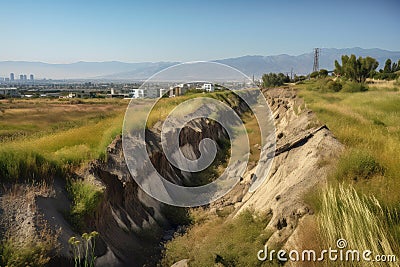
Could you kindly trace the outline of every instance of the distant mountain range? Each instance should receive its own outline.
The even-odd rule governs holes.
[[[130,80],[143,80],[167,67],[177,64],[178,62],[154,62],[128,63],[115,61],[103,62],[79,62],[67,64],[53,64],[38,62],[14,61],[0,61],[0,77],[8,77],[11,72],[15,74],[17,80],[20,74],[34,74],[36,78],[63,79]],[[245,56],[234,58],[216,60],[214,61],[231,66],[238,69],[249,76],[254,75],[259,78],[263,73],[278,72],[301,74],[306,74],[312,71],[313,65],[313,52],[293,56],[285,54],[268,56]],[[374,48],[375,49],[365,49],[357,47],[355,48],[336,49],[334,48],[323,48],[320,52],[320,68],[331,70],[334,68],[334,60],[339,58],[345,54],[354,54],[357,56],[370,56],[376,58],[382,66],[387,58],[391,58],[393,62],[400,59],[400,51],[391,51]]]

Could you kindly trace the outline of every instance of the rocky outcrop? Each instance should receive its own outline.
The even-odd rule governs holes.
[[[325,125],[321,125],[315,115],[311,111],[307,110],[303,101],[296,96],[296,91],[288,89],[277,88],[264,91],[264,94],[269,102],[275,118],[277,141],[275,157],[270,173],[266,181],[253,193],[247,193],[244,197],[238,212],[250,207],[260,211],[272,212],[273,216],[267,228],[274,232],[267,244],[283,246],[288,242],[294,245],[290,238],[302,218],[313,214],[313,210],[305,203],[304,198],[309,191],[319,185],[326,183],[326,177],[330,162],[341,152],[342,146]]]

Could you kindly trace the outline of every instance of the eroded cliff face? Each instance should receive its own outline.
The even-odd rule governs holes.
[[[170,219],[176,208],[163,204],[144,193],[131,176],[126,164],[122,148],[122,140],[119,135],[107,149],[107,159],[105,163],[94,162],[86,173],[86,180],[90,174],[93,180],[100,181],[104,189],[104,196],[95,218],[94,227],[100,234],[103,244],[102,249],[98,250],[98,254],[97,266],[141,266],[146,263],[151,265],[156,261],[161,249],[159,243],[166,238],[166,232],[173,232],[176,226]],[[199,156],[198,145],[203,138],[211,138],[216,141],[227,139],[226,131],[218,123],[214,123],[206,119],[199,119],[185,127],[180,134],[180,142],[183,148],[183,153],[190,158]],[[190,173],[183,173],[169,163],[162,151],[158,133],[160,129],[156,126],[147,133],[148,148],[151,161],[161,175],[172,182],[179,184],[192,184]],[[139,171],[136,175],[142,175]]]
[[[264,91],[266,97],[274,114],[277,138],[276,152],[273,164],[267,180],[253,193],[247,193],[243,199],[242,204],[238,209],[238,213],[250,207],[260,211],[270,211],[274,215],[267,227],[274,233],[267,243],[292,248],[299,246],[298,235],[292,235],[294,231],[302,231],[301,227],[297,227],[304,218],[312,216],[314,212],[304,201],[305,197],[310,190],[326,183],[326,177],[331,164],[339,154],[343,147],[340,143],[331,133],[327,127],[319,122],[314,113],[307,109],[303,100],[298,98],[295,90],[278,88]]]

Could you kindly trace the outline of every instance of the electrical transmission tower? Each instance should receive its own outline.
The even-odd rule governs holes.
[[[320,49],[318,48],[314,48],[314,57],[313,72],[318,71],[319,71],[319,59]]]

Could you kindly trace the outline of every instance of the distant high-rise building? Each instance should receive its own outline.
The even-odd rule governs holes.
[[[14,81],[15,76],[14,73],[10,73],[10,81]]]
[[[19,77],[21,81],[24,79],[24,75],[22,74],[20,74]]]
[[[30,74],[30,81],[34,81],[34,75],[32,74]]]
[[[25,73],[23,76],[23,80],[26,81],[27,81],[27,75]]]

